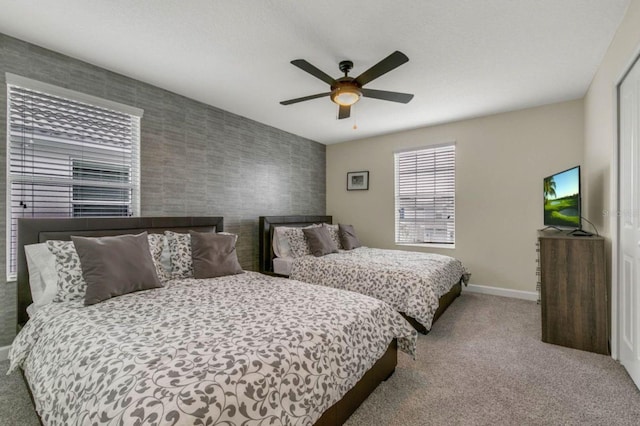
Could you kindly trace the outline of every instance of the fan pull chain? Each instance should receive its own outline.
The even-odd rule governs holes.
[[[355,111],[355,109],[353,105],[351,109],[352,113],[353,120],[354,118],[354,123],[352,128],[354,131],[358,129],[356,116]]]

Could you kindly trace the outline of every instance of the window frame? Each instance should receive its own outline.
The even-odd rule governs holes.
[[[11,271],[12,257],[13,216],[12,207],[12,185],[30,181],[23,176],[11,175],[11,123],[12,111],[11,88],[16,87],[75,102],[86,104],[90,106],[109,110],[128,115],[135,120],[134,125],[136,132],[131,142],[136,155],[132,155],[130,166],[131,167],[130,182],[132,191],[131,200],[131,212],[134,217],[140,214],[140,184],[141,172],[140,168],[141,146],[141,122],[144,111],[138,108],[83,93],[34,80],[10,73],[5,73],[5,92],[7,96],[6,113],[6,138],[5,142],[6,152],[6,168],[5,183],[6,197],[5,219],[6,223],[5,246],[5,270],[7,281],[12,282],[17,278],[17,271]],[[70,210],[69,217],[73,217],[75,201],[70,199],[69,204]],[[73,173],[73,163],[74,157],[69,157],[70,172]],[[73,192],[73,184],[68,187]],[[53,184],[55,179],[50,179]]]
[[[406,246],[423,247],[443,249],[456,249],[456,216],[455,212],[456,196],[456,173],[457,169],[456,165],[457,161],[456,153],[457,143],[453,141],[443,143],[409,148],[394,151],[394,244],[397,246]],[[451,242],[446,242],[442,240],[429,242],[411,241],[400,241],[399,236],[400,217],[399,193],[399,172],[398,168],[400,155],[410,153],[417,153],[423,151],[433,151],[444,148],[452,148],[453,156],[452,164],[453,176],[451,180],[452,184],[453,200],[451,209],[453,218],[450,224],[445,231],[452,234]]]

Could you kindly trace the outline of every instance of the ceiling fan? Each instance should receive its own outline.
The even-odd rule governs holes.
[[[288,105],[321,97],[330,96],[331,100],[339,106],[338,119],[349,118],[351,106],[359,101],[361,97],[366,97],[402,103],[407,103],[413,98],[413,94],[376,90],[363,88],[364,85],[409,61],[408,57],[401,52],[396,51],[391,54],[355,78],[347,76],[349,72],[353,67],[353,61],[346,60],[339,63],[339,69],[344,73],[344,77],[334,79],[316,67],[305,60],[299,59],[291,61],[292,64],[330,85],[332,91],[279,102],[283,105]]]

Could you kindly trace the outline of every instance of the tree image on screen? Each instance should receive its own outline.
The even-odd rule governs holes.
[[[576,168],[545,178],[543,187],[544,195],[544,224],[548,226],[569,227],[580,228],[580,205],[579,182],[579,170],[576,166]]]

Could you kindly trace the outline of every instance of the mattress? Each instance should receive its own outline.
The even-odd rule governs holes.
[[[273,267],[274,273],[281,275],[289,276],[295,259],[290,257],[284,258],[277,257],[273,259]]]

